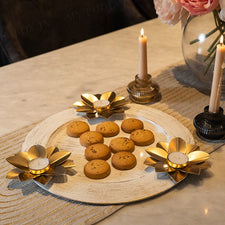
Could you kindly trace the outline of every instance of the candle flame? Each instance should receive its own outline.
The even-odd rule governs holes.
[[[208,208],[205,208],[204,210],[204,214],[207,215],[208,213]]]
[[[143,38],[144,34],[144,30],[145,29],[141,28],[141,35]]]
[[[220,42],[221,46],[223,43],[223,35],[221,35]]]

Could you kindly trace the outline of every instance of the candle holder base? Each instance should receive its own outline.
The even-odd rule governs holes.
[[[196,132],[199,137],[204,140],[208,141],[219,140],[223,140],[225,136],[225,117],[223,113],[223,109],[220,107],[218,113],[212,113],[207,110],[209,110],[209,106],[207,106],[204,108],[204,112],[199,114],[194,118],[193,123],[196,129]]]
[[[128,92],[132,101],[139,104],[146,104],[151,102],[158,101],[160,100],[161,96],[159,92],[159,87],[157,83],[152,81],[152,79],[151,75],[148,74],[148,75],[147,79],[143,80],[139,79],[138,75],[135,76],[135,80],[128,84],[127,89]]]

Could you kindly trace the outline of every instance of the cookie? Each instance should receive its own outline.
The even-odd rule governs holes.
[[[126,119],[122,122],[121,127],[121,128],[124,132],[129,133],[133,132],[134,130],[143,129],[144,127],[144,125],[142,121],[138,119],[133,118],[129,118],[127,119]]]
[[[120,152],[122,151],[133,152],[135,148],[134,142],[130,139],[125,137],[119,137],[112,139],[109,146],[110,150],[114,153]]]
[[[74,122],[70,122],[67,126],[67,134],[72,137],[80,137],[81,134],[85,132],[90,130],[89,126],[86,122],[80,121],[72,121]]]
[[[98,159],[94,160],[92,160],[87,163],[84,167],[84,174],[88,177],[92,179],[101,179],[106,177],[110,174],[111,170],[110,166],[106,161]]]
[[[111,152],[108,146],[104,144],[98,143],[96,144],[95,144],[88,146],[85,150],[85,157],[88,161],[96,159],[100,159],[105,160],[109,159],[111,156]]]
[[[137,162],[136,159],[136,158],[132,153],[128,152],[119,152],[113,155],[111,160],[113,167],[119,170],[127,170],[131,169],[135,167]]]
[[[104,141],[102,134],[96,131],[88,131],[86,132],[82,134],[81,133],[80,140],[80,144],[83,146],[87,147],[93,144],[99,143],[103,143]]]
[[[131,133],[130,138],[135,144],[135,145],[142,146],[146,146],[152,144],[154,141],[154,135],[150,130],[144,129],[143,130],[139,129],[140,130],[136,130]]]
[[[104,137],[111,137],[115,136],[119,133],[120,129],[118,125],[114,122],[110,121],[106,121],[101,123],[96,126],[96,131],[100,132]]]

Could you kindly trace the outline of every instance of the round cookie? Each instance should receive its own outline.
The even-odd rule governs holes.
[[[112,139],[109,146],[110,150],[114,153],[125,151],[129,152],[133,152],[135,148],[134,142],[130,139],[125,137],[119,137]]]
[[[127,170],[131,169],[135,167],[137,162],[136,159],[136,158],[132,153],[128,152],[119,152],[113,155],[111,160],[113,167],[119,170]]]
[[[85,157],[88,161],[96,159],[100,159],[105,160],[109,159],[111,156],[111,152],[108,146],[104,144],[98,143],[96,144],[95,144],[88,146],[85,150]]]
[[[72,121],[74,122],[70,122],[67,126],[67,134],[72,137],[80,137],[81,134],[85,132],[90,130],[89,126],[86,122],[80,121]]]
[[[120,129],[118,125],[114,122],[110,121],[106,121],[101,123],[96,126],[96,131],[100,132],[104,137],[111,137],[115,136],[119,133]]]
[[[133,118],[129,118],[127,119],[126,119],[122,122],[121,127],[121,128],[124,132],[129,133],[133,132],[134,130],[143,129],[144,127],[144,125],[142,121],[138,119]]]
[[[135,144],[135,145],[142,146],[146,146],[152,144],[154,141],[154,135],[150,130],[144,129],[143,130],[139,129],[140,130],[136,130],[131,133],[130,138]]]
[[[87,147],[93,144],[99,143],[103,143],[104,141],[102,134],[96,131],[88,131],[86,132],[82,134],[81,133],[80,140],[80,144],[83,146]]]
[[[88,177],[92,179],[101,179],[107,177],[110,173],[111,171],[110,166],[106,161],[98,159],[94,160],[92,160],[87,163],[84,167],[84,174]]]

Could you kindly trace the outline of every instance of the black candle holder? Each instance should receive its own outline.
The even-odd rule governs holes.
[[[199,137],[204,140],[208,141],[219,140],[223,140],[225,136],[225,117],[223,113],[223,110],[220,106],[219,108],[219,112],[217,113],[213,113],[209,112],[209,106],[207,106],[204,108],[204,112],[199,114],[194,118],[193,123],[196,129],[196,132]]]
[[[146,79],[140,80],[137,74],[135,77],[135,80],[129,83],[127,87],[127,90],[130,95],[131,100],[136,103],[142,104],[146,104],[151,102],[160,100],[161,96],[159,92],[159,86],[156,82],[152,81],[152,79],[151,75],[148,74]]]

